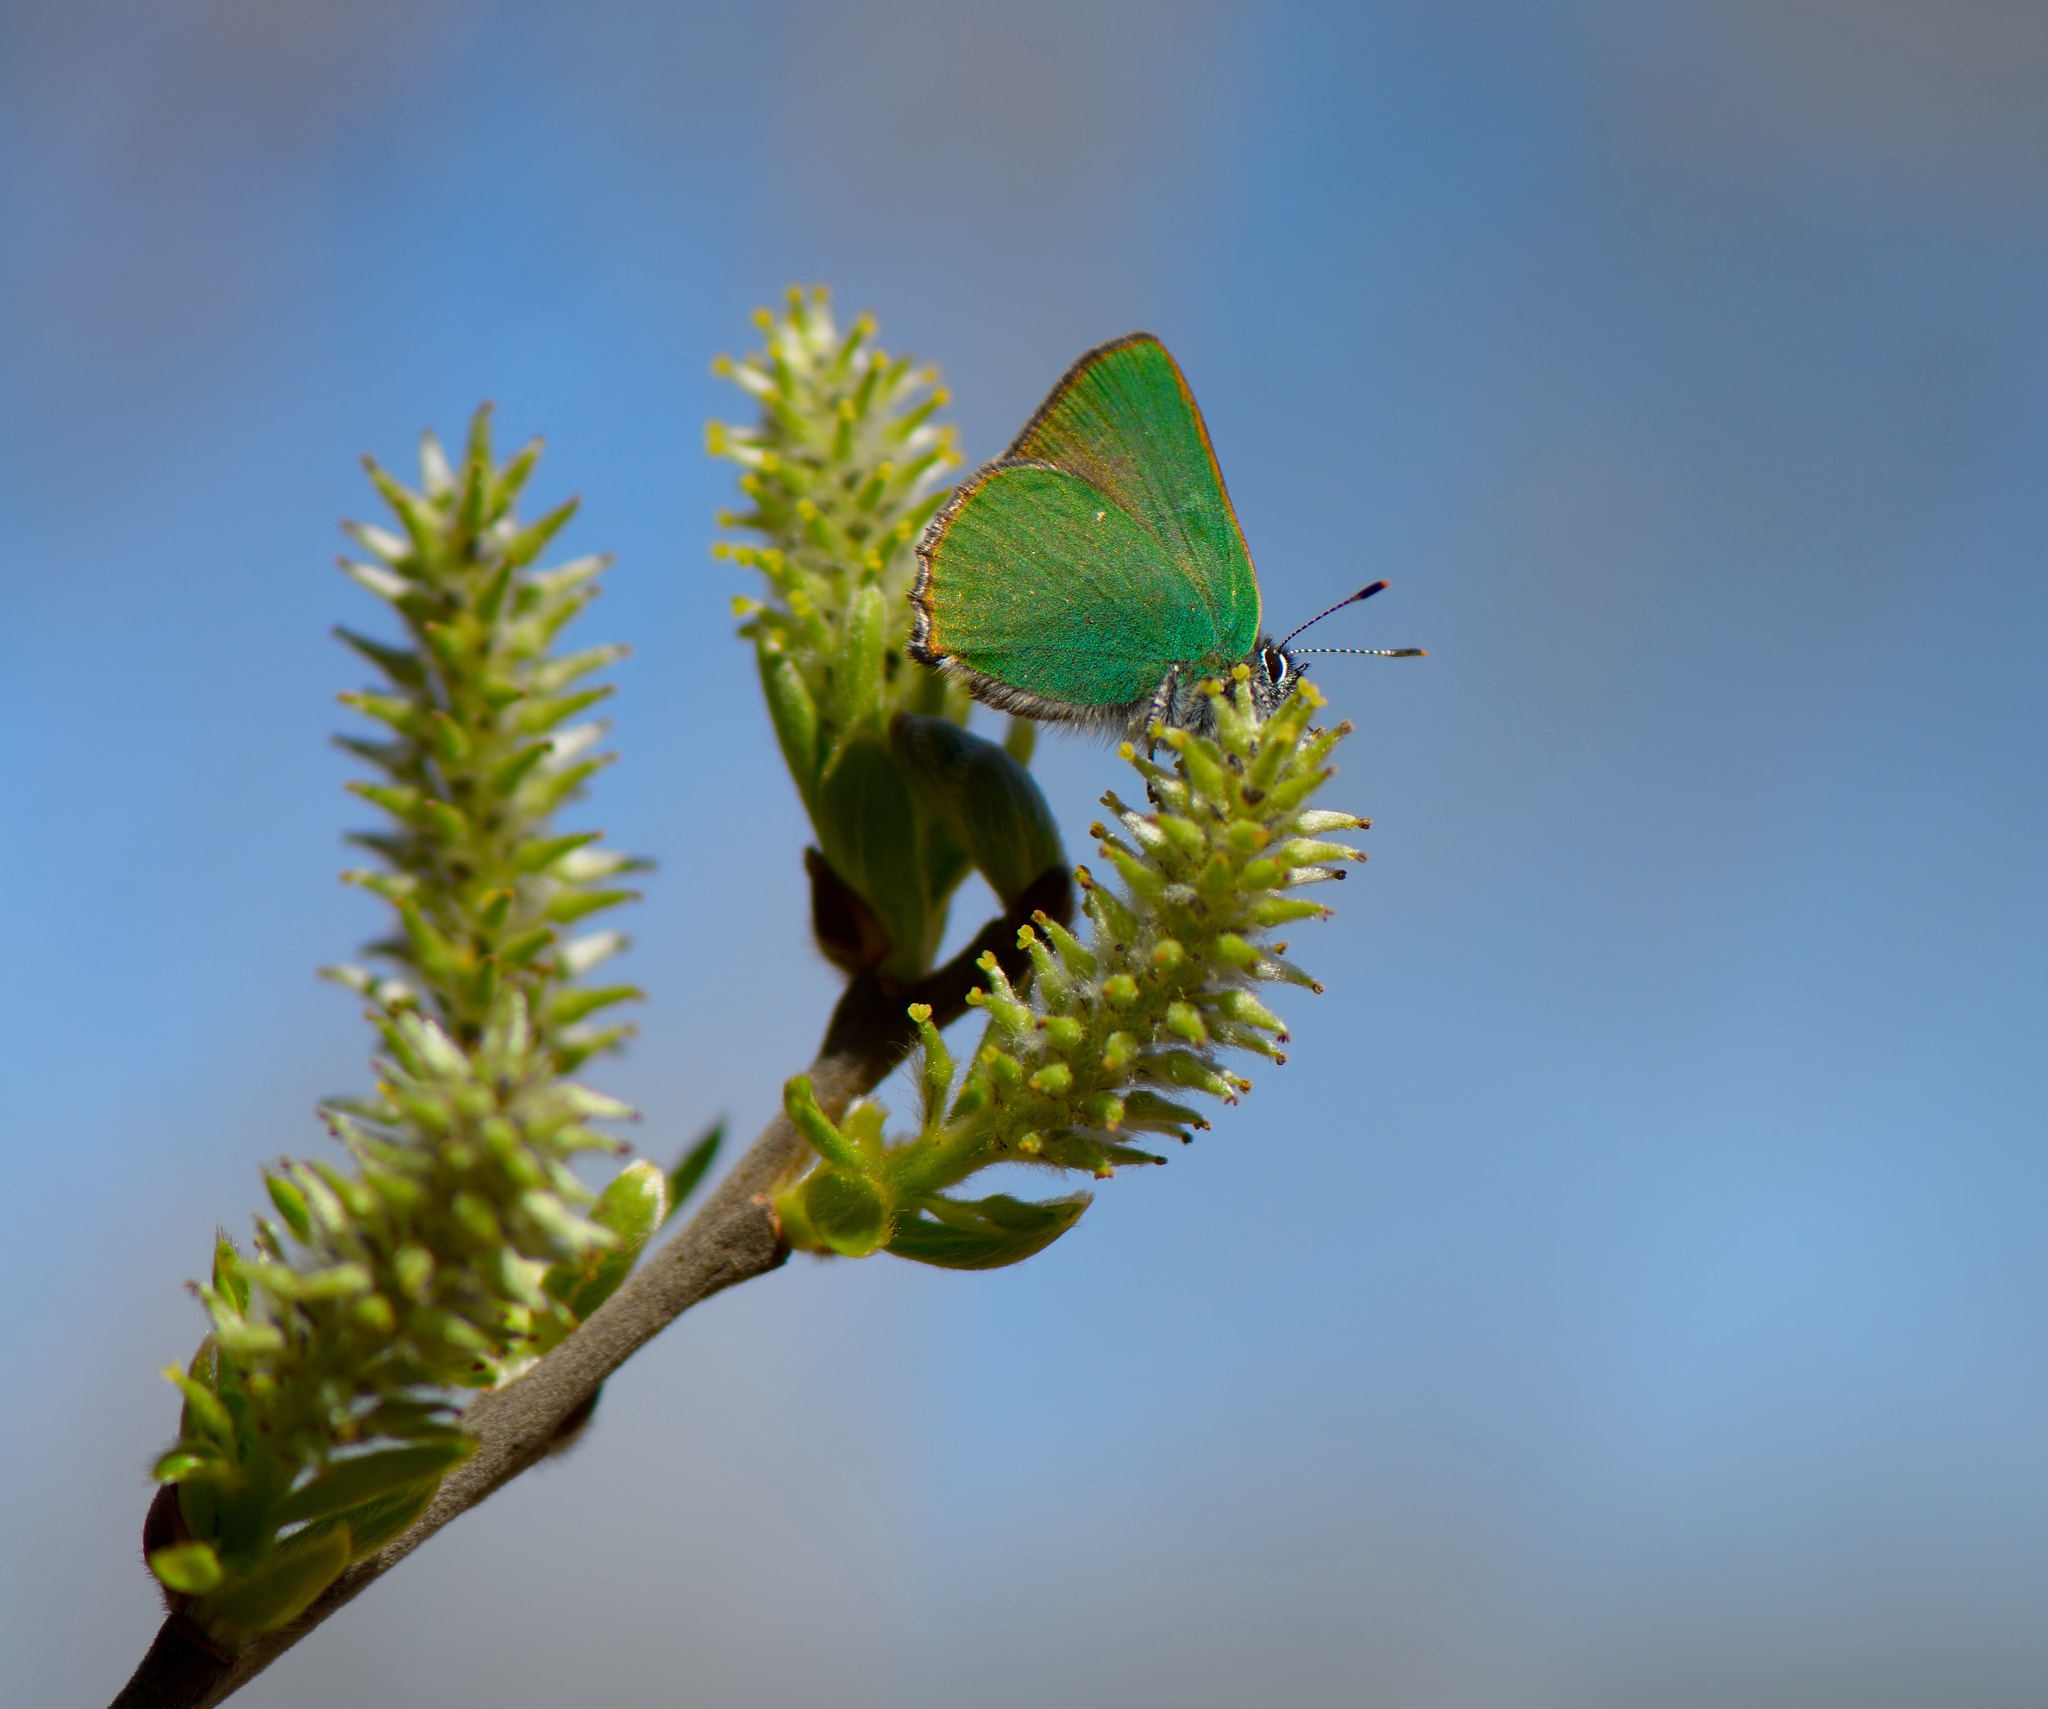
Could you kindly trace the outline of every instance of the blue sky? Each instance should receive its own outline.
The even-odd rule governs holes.
[[[741,411],[708,367],[788,281],[822,282],[948,376],[969,455],[995,452],[1078,350],[1138,326],[1170,342],[1205,409],[1276,627],[1389,575],[1330,644],[1425,644],[1424,665],[1323,660],[1317,676],[1358,731],[1332,798],[1377,822],[1335,922],[1296,939],[1329,991],[1289,1003],[1295,1055],[1168,1170],[1111,1182],[1073,1237],[1018,1271],[959,1278],[892,1263],[797,1265],[692,1314],[613,1382],[588,1444],[469,1517],[250,1691],[248,1703],[548,1703],[601,1678],[609,1701],[1239,1704],[2034,1703],[2048,1686],[2048,1157],[2044,1157],[2048,647],[2048,25],[2001,0],[1502,4],[596,5],[111,2],[0,7],[0,692],[15,754],[4,862],[8,1313],[0,1644],[34,1703],[109,1696],[155,1621],[134,1538],[172,1400],[154,1372],[200,1333],[179,1283],[256,1204],[262,1160],[321,1147],[312,1100],[360,1084],[368,1040],[347,999],[311,976],[377,928],[369,900],[334,883],[357,812],[328,739],[356,673],[327,631],[371,614],[332,566],[339,518],[371,514],[359,454],[397,463],[491,397],[507,439],[547,435],[538,498],[584,497],[566,546],[620,557],[587,637],[625,639],[617,745],[586,818],[661,866],[632,922],[644,1034],[601,1080],[642,1107],[647,1150],[667,1156],[719,1110],[751,1132],[814,1044],[833,986],[805,938],[797,810],[726,611],[741,582],[705,550],[729,483],[701,453],[704,420]],[[1114,756],[1052,737],[1038,767],[1079,858]]]

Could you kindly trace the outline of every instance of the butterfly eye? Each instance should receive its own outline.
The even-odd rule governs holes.
[[[1288,662],[1284,653],[1277,647],[1269,644],[1264,651],[1264,663],[1269,682],[1276,686],[1282,682],[1287,672]]]

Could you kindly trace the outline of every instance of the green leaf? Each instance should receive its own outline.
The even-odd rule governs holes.
[[[320,1523],[345,1525],[351,1540],[351,1561],[364,1559],[404,1532],[429,1508],[442,1483],[439,1477],[397,1489]]]
[[[899,713],[889,728],[890,746],[925,811],[945,823],[969,858],[1007,907],[1046,870],[1066,865],[1055,818],[1031,774],[1004,748],[975,735],[946,719]]]
[[[476,1452],[476,1440],[463,1437],[372,1453],[332,1464],[326,1472],[286,1497],[276,1510],[276,1525],[321,1518],[361,1504],[423,1479],[442,1476]]]
[[[330,1529],[309,1530],[284,1541],[245,1575],[237,1577],[186,1612],[210,1638],[232,1648],[242,1648],[253,1636],[284,1626],[306,1609],[349,1564],[353,1545],[348,1526],[339,1524]]]
[[[617,1236],[615,1244],[586,1251],[576,1263],[558,1264],[549,1270],[542,1284],[548,1293],[566,1305],[579,1322],[589,1317],[623,1282],[651,1235],[661,1224],[668,1212],[666,1175],[653,1163],[639,1162],[622,1171],[599,1196],[589,1213],[590,1220]]]
[[[1023,1201],[1005,1194],[974,1201],[957,1201],[934,1195],[917,1202],[914,1213],[900,1217],[886,1249],[894,1255],[933,1266],[965,1270],[993,1269],[1019,1263],[1063,1236],[1092,1201],[1086,1193],[1043,1202]]]
[[[812,804],[816,789],[819,758],[819,721],[816,705],[799,669],[787,656],[762,646],[757,651],[762,686],[775,733],[787,766],[808,809]]]
[[[836,706],[843,728],[850,731],[865,725],[879,725],[882,713],[888,610],[881,588],[869,583],[855,595],[847,615],[840,654],[835,664],[834,682]]]
[[[832,869],[864,899],[882,924],[890,946],[879,970],[892,977],[913,978],[925,971],[936,942],[919,855],[917,813],[907,785],[882,736],[863,734],[843,744],[820,785],[815,823],[825,856]]]
[[[725,1134],[726,1121],[720,1117],[685,1153],[668,1173],[668,1201],[663,1220],[671,1218],[695,1190],[716,1159]]]

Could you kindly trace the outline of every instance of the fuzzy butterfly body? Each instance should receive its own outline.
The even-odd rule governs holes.
[[[1259,587],[1200,413],[1177,365],[1158,339],[1140,332],[1098,347],[1075,362],[1004,454],[975,472],[932,519],[919,542],[911,655],[963,680],[977,699],[1017,714],[1140,736],[1155,723],[1203,729],[1213,714],[1200,685],[1246,663],[1255,702],[1269,711],[1291,690],[1298,668],[1283,647],[1262,634]]]

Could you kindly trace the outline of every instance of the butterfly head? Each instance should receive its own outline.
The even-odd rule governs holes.
[[[1262,717],[1269,717],[1290,694],[1301,674],[1301,668],[1283,646],[1268,637],[1262,637],[1247,662],[1250,668],[1249,688],[1254,705]]]
[[[1259,718],[1270,718],[1294,691],[1306,668],[1300,658],[1306,653],[1339,653],[1386,657],[1424,656],[1421,649],[1289,648],[1294,638],[1322,617],[1379,592],[1388,584],[1379,580],[1277,640],[1261,635],[1250,653],[1239,662],[1246,672],[1245,688]],[[1214,667],[1172,666],[1156,693],[1136,709],[1127,726],[1134,737],[1156,724],[1186,729],[1200,735],[1213,734],[1215,718],[1208,691],[1211,675],[1224,675]]]
[[[1227,686],[1231,673],[1214,665],[1207,668],[1176,666],[1171,669],[1156,694],[1135,711],[1128,728],[1134,737],[1151,729],[1155,723],[1201,735],[1214,735],[1215,709],[1209,694],[1219,679]],[[1245,687],[1260,719],[1271,717],[1292,691],[1301,673],[1291,657],[1269,637],[1261,637],[1249,655],[1239,662],[1247,672]]]
[[[1298,655],[1310,653],[1336,653],[1380,657],[1426,657],[1423,648],[1327,648],[1317,647],[1289,650],[1290,644],[1301,633],[1335,612],[1379,593],[1389,585],[1386,580],[1377,580],[1300,625],[1277,643],[1262,638],[1254,655],[1254,662],[1263,664],[1279,698],[1284,698],[1303,666],[1298,663]]]

